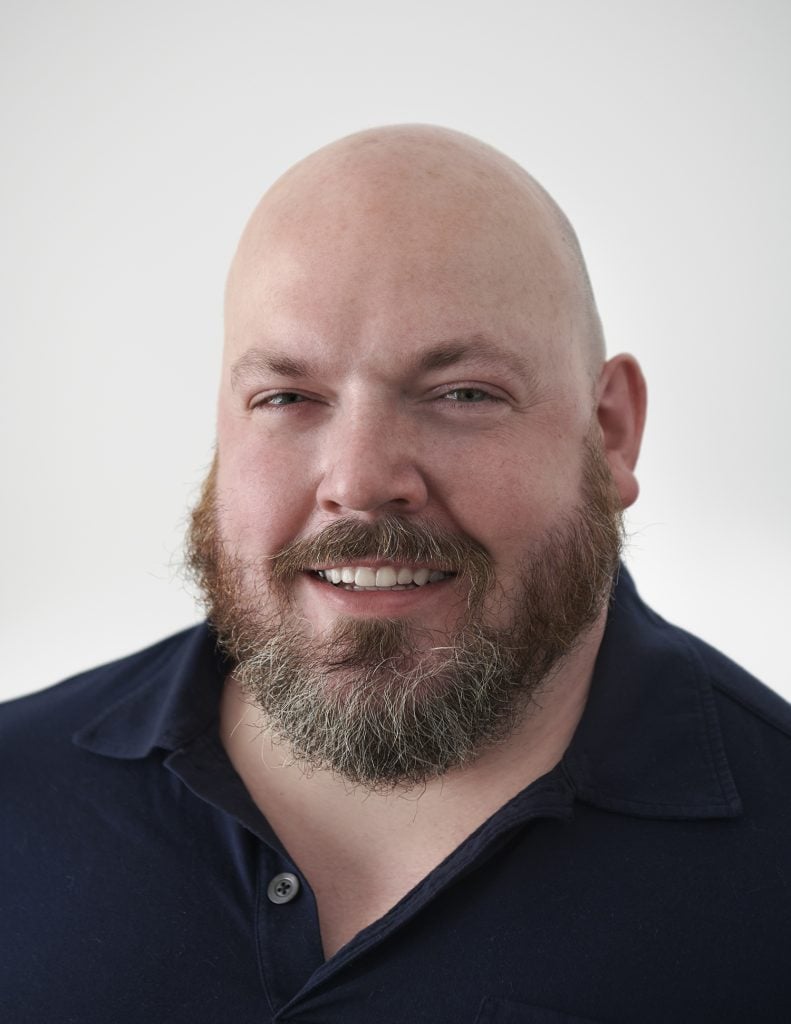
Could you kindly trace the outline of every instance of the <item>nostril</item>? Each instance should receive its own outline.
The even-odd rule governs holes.
[[[427,488],[422,475],[416,467],[403,467],[397,470],[390,468],[374,453],[366,453],[358,459],[342,467],[337,465],[325,475],[317,489],[317,501],[322,510],[333,512],[346,511],[357,513],[371,513],[386,510],[396,510],[400,512],[417,511],[424,507],[428,498]]]

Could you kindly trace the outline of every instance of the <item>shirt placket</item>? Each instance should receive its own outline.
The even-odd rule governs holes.
[[[256,863],[256,885],[250,923],[254,938],[261,982],[274,1014],[298,993],[312,975],[324,962],[316,902],[309,885],[253,802],[223,750],[215,729],[210,729],[170,755],[165,763],[167,768],[180,778],[192,793],[235,821],[253,837]]]
[[[272,1009],[275,1014],[298,993],[324,961],[316,903],[310,887],[296,865],[282,852],[260,841],[258,851],[258,873],[255,918],[257,953],[262,982]]]

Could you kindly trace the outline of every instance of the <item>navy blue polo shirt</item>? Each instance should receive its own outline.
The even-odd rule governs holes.
[[[11,1022],[247,1024],[281,1021],[322,1024],[558,1024],[562,1022],[788,1022],[791,1018],[791,708],[711,647],[666,623],[643,605],[625,571],[617,584],[585,714],[561,763],[501,808],[392,909],[325,962],[311,887],[246,792],[218,741],[218,700],[226,669],[204,624],[149,649],[5,706],[0,714],[0,785],[2,789],[0,1019]]]

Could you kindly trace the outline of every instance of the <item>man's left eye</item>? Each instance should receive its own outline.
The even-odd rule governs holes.
[[[447,392],[442,395],[443,398],[461,404],[470,404],[496,400],[495,396],[479,388],[467,387],[459,387]]]

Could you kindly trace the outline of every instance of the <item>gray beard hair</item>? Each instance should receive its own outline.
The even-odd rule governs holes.
[[[262,711],[274,736],[288,744],[295,759],[308,769],[329,769],[350,782],[371,790],[413,786],[470,762],[482,748],[508,734],[515,723],[515,679],[522,679],[517,652],[503,642],[503,634],[472,622],[457,633],[446,647],[431,647],[420,655],[413,654],[422,631],[399,619],[368,622],[346,622],[337,627],[331,640],[311,645],[288,629],[276,632],[253,654],[238,663],[233,675],[244,691]],[[523,683],[519,688],[521,704],[528,695]]]
[[[189,540],[189,564],[202,589],[220,644],[236,663],[232,674],[252,703],[263,711],[265,727],[306,770],[327,770],[369,790],[407,789],[466,765],[487,748],[507,737],[523,718],[532,701],[599,616],[611,590],[618,564],[622,533],[620,508],[606,463],[595,445],[587,444],[581,504],[527,553],[518,588],[511,595],[500,594],[503,605],[511,608],[510,622],[501,629],[484,624],[483,601],[494,594],[490,558],[475,542],[386,514],[373,525],[348,520],[334,524],[313,540],[300,542],[273,557],[266,572],[251,573],[218,539],[213,467],[193,516]],[[438,647],[435,636],[405,619],[340,619],[325,639],[306,638],[288,601],[289,583],[300,568],[310,564],[341,564],[362,553],[408,563],[425,557],[428,550],[447,555],[445,564],[466,574],[471,584],[471,602],[455,633]],[[279,614],[267,617],[261,610],[278,598]],[[321,551],[323,558],[307,557]]]

